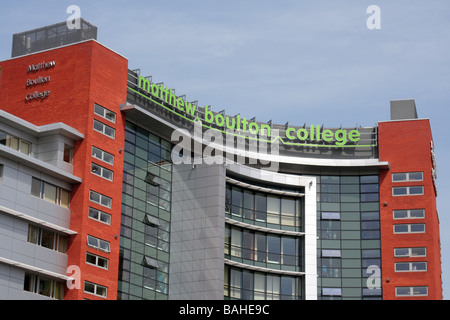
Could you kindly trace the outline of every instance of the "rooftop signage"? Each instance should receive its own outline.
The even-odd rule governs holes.
[[[203,127],[216,130],[226,134],[240,135],[239,132],[247,138],[252,139],[250,135],[257,135],[260,137],[266,137],[265,142],[273,143],[278,139],[285,145],[341,148],[346,147],[373,147],[370,145],[359,145],[360,138],[360,132],[356,129],[325,129],[318,125],[312,125],[309,127],[286,127],[282,136],[274,135],[272,126],[268,123],[259,123],[248,119],[239,115],[232,117],[226,115],[222,112],[217,113],[212,111],[211,106],[205,106],[203,111],[200,112],[199,108],[194,104],[186,101],[183,97],[177,97],[172,89],[168,88],[161,84],[152,83],[148,78],[139,75],[138,82],[138,90],[128,88],[135,93],[178,115],[183,118],[192,122],[201,121]],[[264,139],[258,138],[258,142]],[[201,117],[197,114],[202,113]]]

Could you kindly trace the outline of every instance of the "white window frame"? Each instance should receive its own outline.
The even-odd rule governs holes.
[[[109,259],[106,258],[89,252],[86,252],[86,262],[87,264],[95,266],[102,269],[108,270],[109,266]],[[94,257],[95,259],[95,263],[88,262],[88,255]],[[104,260],[106,263],[106,267],[101,266],[98,262],[100,260]]]
[[[428,286],[412,286],[410,287],[396,287],[395,290],[395,295],[398,297],[404,297],[423,296],[428,296]],[[426,288],[426,293],[424,294],[414,294],[415,287],[416,288]],[[398,289],[409,289],[409,294],[400,294],[398,293]]]
[[[393,210],[393,219],[396,220],[414,219],[421,219],[425,218],[425,209],[401,209],[397,210]],[[411,216],[411,211],[415,211],[416,210],[420,210],[423,212],[423,216],[419,217],[417,217]],[[406,211],[406,217],[396,217],[395,214],[401,211]]]
[[[426,272],[427,270],[427,262],[423,261],[408,261],[406,262],[397,262],[393,265],[395,265],[395,272]],[[401,265],[407,265],[408,269],[406,270],[398,270],[398,267]],[[425,264],[425,269],[421,269],[417,270],[417,265],[419,264]]]
[[[111,249],[110,247],[110,243],[108,241],[89,235],[87,235],[87,245],[90,247],[97,249],[101,251],[107,252],[109,253]],[[107,245],[108,248],[106,249],[102,247],[102,243],[103,244]],[[97,244],[95,245],[90,243],[93,241],[97,242]]]
[[[111,223],[111,215],[100,210],[90,207],[88,216],[89,218],[100,222],[105,224],[110,225]],[[93,216],[92,217],[91,212],[94,211],[97,213],[98,217]],[[106,219],[101,219],[103,218],[101,217],[106,217]],[[106,223],[105,221],[106,220]]]
[[[394,224],[393,226],[394,230],[394,234],[403,234],[420,233],[425,233],[426,231],[426,227],[425,223],[419,223],[417,224]],[[404,232],[396,232],[396,226],[407,226],[408,231]],[[423,231],[411,231],[412,228],[411,227],[415,225],[423,225]]]
[[[97,147],[93,146],[92,147],[92,157],[108,164],[112,166],[114,165],[114,161],[115,159],[114,155],[103,150]],[[113,161],[109,161],[105,160],[105,155],[111,156],[112,160]],[[97,156],[97,152],[101,154],[101,158]]]
[[[111,209],[112,207],[112,198],[99,193],[94,191],[90,190],[89,198],[91,202],[96,203],[107,208]],[[97,201],[91,197],[93,196],[91,195],[98,195],[99,199],[99,201]],[[105,204],[103,201],[103,199],[107,200],[109,203],[110,204]]]
[[[89,281],[85,281],[84,284],[84,292],[90,294],[100,297],[105,298],[107,298],[107,289],[109,289],[105,286],[100,285]],[[88,284],[94,286],[94,292],[88,291],[86,289],[86,285]],[[98,288],[101,288],[105,290],[105,295],[98,294],[97,291]]]
[[[116,113],[98,104],[95,104],[94,107],[94,113],[99,116],[113,123],[116,123]],[[109,117],[108,118],[108,113],[114,115]]]
[[[403,186],[399,187],[393,187],[392,190],[392,195],[395,196],[413,196],[424,195],[424,186]],[[417,188],[420,187],[422,188],[422,192],[420,193],[411,193],[411,188]],[[395,190],[402,189],[404,188],[406,190],[406,194],[395,194]]]
[[[94,120],[94,127],[93,125],[94,130],[113,139],[115,139],[115,129],[107,125],[102,122],[95,119]],[[106,129],[110,129],[113,133],[112,135],[108,134]],[[96,128],[96,124],[100,125],[103,128],[100,130]]]
[[[392,173],[392,182],[400,182],[417,181],[423,181],[423,172],[419,171],[415,172],[406,172]],[[395,175],[405,175],[405,180],[396,180],[394,179]],[[419,179],[412,179],[410,176],[413,174],[417,174],[419,173],[421,174],[421,178]]]
[[[410,247],[408,248],[394,248],[394,257],[402,258],[405,257],[426,257],[427,255],[427,248],[425,247]],[[417,249],[422,249],[426,252],[423,254],[413,254],[413,251]],[[406,250],[409,252],[406,254],[399,254],[398,255],[397,250]]]
[[[91,164],[91,173],[104,179],[109,181],[113,181],[114,173],[112,170],[108,169],[97,164],[93,162]]]

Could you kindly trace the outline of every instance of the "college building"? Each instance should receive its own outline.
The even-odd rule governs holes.
[[[130,70],[127,58],[97,42],[97,28],[83,19],[80,29],[68,29],[65,22],[13,35],[12,57],[0,62],[0,299],[133,300],[289,300],[442,299],[441,252],[436,196],[436,163],[429,119],[419,118],[414,100],[390,100],[390,119],[377,119],[376,127],[328,128],[322,125],[278,124],[258,121],[249,114],[231,115],[210,105],[202,106],[138,69]]]

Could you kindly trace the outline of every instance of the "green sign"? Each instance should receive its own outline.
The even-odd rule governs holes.
[[[172,89],[153,83],[145,77],[139,76],[138,86],[145,94],[131,88],[128,89],[152,101],[162,107],[192,122],[200,120],[203,127],[210,128],[228,134],[240,136],[239,132],[260,136],[256,138],[248,135],[244,136],[249,139],[254,139],[267,142],[275,142],[278,138],[284,145],[303,146],[330,147],[371,147],[371,145],[359,145],[355,144],[360,140],[360,132],[355,129],[350,130],[344,129],[340,129],[333,131],[329,129],[322,130],[319,125],[312,125],[308,128],[298,128],[290,127],[286,128],[285,133],[283,137],[277,136],[272,138],[272,129],[269,124],[253,122],[239,115],[232,117],[219,113],[214,113],[209,105],[204,107],[204,118],[200,119],[196,114],[197,106],[175,95]],[[163,104],[151,98],[153,97],[160,99],[175,108],[169,108]]]

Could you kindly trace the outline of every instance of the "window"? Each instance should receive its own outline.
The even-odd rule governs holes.
[[[418,286],[414,287],[397,287],[395,288],[396,292],[396,296],[428,296],[428,287],[426,286]]]
[[[322,288],[322,295],[329,296],[342,296],[342,289],[340,288]]]
[[[425,224],[398,224],[394,225],[394,233],[398,234],[405,233],[424,233],[425,231]]]
[[[110,244],[109,242],[89,235],[87,237],[87,242],[88,246],[107,252],[110,252]]]
[[[89,208],[89,218],[102,222],[106,224],[110,225],[111,221],[111,215],[107,213],[101,211],[97,209],[91,208]]]
[[[86,281],[85,280],[84,288],[84,292],[92,294],[98,296],[106,298],[107,296],[107,287],[103,286],[93,283]]]
[[[226,265],[224,275],[224,296],[226,297],[247,300],[297,300],[301,298],[301,280],[296,277],[257,272],[230,267]]]
[[[112,171],[94,163],[92,163],[91,166],[91,173],[92,173],[105,179],[111,181],[113,180],[113,171]]]
[[[94,130],[95,130],[101,133],[114,139],[115,137],[115,129],[106,125],[99,121],[94,119]]]
[[[326,220],[340,220],[340,212],[322,212],[321,215],[321,219]]]
[[[379,189],[378,176],[361,176],[360,179],[360,198],[361,202],[378,202],[379,200]],[[351,201],[354,202],[358,202],[356,198],[355,201]]]
[[[70,198],[70,191],[64,189],[48,183],[33,177],[32,180],[31,190],[31,194],[39,198],[66,208],[69,208]]]
[[[94,113],[114,123],[116,122],[116,114],[113,112],[97,104],[95,104],[94,109]]]
[[[249,260],[267,263],[280,264],[286,266],[300,266],[299,253],[299,239],[294,237],[273,235],[257,232],[228,225],[226,225],[225,246],[225,254],[232,257],[241,258]]]
[[[2,131],[0,131],[0,144],[1,144],[27,155],[30,155],[31,151],[31,143]]]
[[[108,269],[108,266],[109,260],[103,257],[87,252],[86,255],[86,263],[99,267],[104,269]]]
[[[62,253],[67,253],[67,241],[68,243],[67,237],[46,229],[43,229],[33,225],[29,225],[28,230],[28,236],[27,241],[34,244]]]
[[[93,191],[90,191],[90,201],[99,204],[108,208],[111,208],[112,206],[112,198],[106,196]]]
[[[251,223],[260,222],[266,223],[272,227],[278,228],[276,225],[280,225],[294,227],[300,227],[301,201],[294,197],[281,197],[276,195],[260,193],[233,185],[227,184],[226,191],[226,199],[225,206],[227,214],[236,217],[242,218]]]
[[[427,271],[427,263],[425,262],[397,262],[399,263],[395,263],[395,271],[398,272],[406,272],[413,271],[411,272],[418,271]]]
[[[393,196],[397,196],[416,195],[423,195],[424,193],[424,187],[422,186],[406,186],[404,187],[393,187]]]
[[[73,164],[73,155],[74,149],[70,146],[65,144],[64,146],[63,161],[70,164]]]
[[[423,172],[409,172],[405,173],[393,173],[392,176],[392,181],[395,182],[417,181],[423,181]]]
[[[396,219],[416,219],[425,218],[425,210],[423,209],[410,209],[408,210],[394,210],[393,213],[393,218]]]
[[[1,163],[0,166],[0,185],[2,183],[3,173],[3,167],[4,167]]]
[[[394,251],[394,256],[397,257],[425,257],[426,255],[426,248],[424,247],[418,247],[416,248],[395,248]]]
[[[322,249],[322,257],[341,257],[341,250],[331,249]]]
[[[24,284],[24,290],[30,292],[45,296],[56,299],[63,299],[63,295],[64,289],[63,283],[40,276],[28,273],[25,273]]]
[[[92,156],[97,159],[107,163],[111,165],[114,165],[114,157],[113,155],[102,150],[94,146],[92,148]]]

